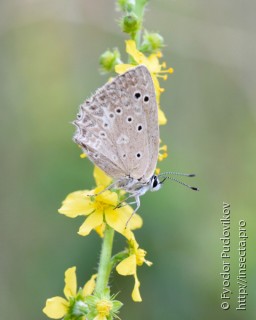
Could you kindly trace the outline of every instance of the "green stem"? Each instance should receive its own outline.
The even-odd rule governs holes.
[[[146,4],[148,3],[148,0],[136,0],[136,3],[134,11],[135,13],[138,17],[140,21],[141,25],[140,29],[139,29],[133,37],[133,40],[135,40],[137,48],[139,48],[141,40],[141,34],[143,22],[143,18]]]
[[[111,270],[111,258],[113,242],[114,234],[114,229],[113,229],[107,225],[106,224],[106,229],[104,235],[101,252],[99,264],[98,271],[96,286],[95,292],[98,293],[102,293],[105,288],[107,287],[110,274]]]

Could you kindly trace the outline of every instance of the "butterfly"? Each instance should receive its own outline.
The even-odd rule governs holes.
[[[147,191],[155,191],[159,190],[165,180],[170,179],[174,180],[194,190],[199,190],[169,176],[171,174],[181,175],[191,177],[195,174],[185,174],[172,172],[168,172],[157,175],[154,173],[156,168],[159,150],[159,137],[158,110],[154,86],[150,73],[146,66],[139,65],[116,77],[112,81],[107,83],[97,90],[91,97],[81,104],[77,115],[77,119],[73,122],[76,127],[76,132],[73,139],[82,149],[91,161],[108,175],[113,178],[113,183],[106,189],[124,189],[129,195],[124,201],[132,197],[136,200],[128,204],[132,204],[136,203],[135,213],[140,206],[140,196],[144,195]]]

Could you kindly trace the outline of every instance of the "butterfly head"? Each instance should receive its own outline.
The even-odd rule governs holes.
[[[162,187],[162,183],[159,180],[157,175],[153,175],[151,178],[150,185],[150,190],[153,191],[157,191]]]

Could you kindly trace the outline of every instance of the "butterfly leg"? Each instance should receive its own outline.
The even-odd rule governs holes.
[[[103,190],[96,194],[92,195],[87,195],[90,196],[94,196],[94,197],[99,195],[106,191],[115,187],[118,183],[118,181],[116,181],[114,182],[107,187]]]
[[[117,209],[122,207],[128,204],[133,204],[137,202],[127,203],[123,203],[125,202],[130,198],[135,196],[133,195],[129,195],[129,196],[119,203],[117,205],[114,209]]]
[[[127,226],[134,214],[136,213],[140,206],[140,196],[138,195],[133,195],[135,199],[135,202],[133,202],[137,204],[137,205],[135,209],[127,221],[126,224],[125,228],[127,228]]]
[[[134,204],[138,202],[134,201],[128,203],[124,203],[125,200],[128,200],[126,198],[124,201],[120,202],[114,209],[114,210],[125,206],[128,205]]]

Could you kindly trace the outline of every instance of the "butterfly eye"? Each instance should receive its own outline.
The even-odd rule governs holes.
[[[157,179],[155,177],[154,179],[152,188],[153,186],[153,188],[157,187],[158,183]]]
[[[142,95],[138,92],[137,91],[134,95],[136,99],[139,99],[141,96]]]
[[[148,96],[144,96],[144,102],[148,102],[149,101],[149,97]]]
[[[80,118],[82,117],[80,113],[78,113],[77,116],[78,119],[82,119]]]
[[[157,176],[154,175],[151,180],[151,191],[156,191],[160,189],[162,185],[162,182],[161,184]]]

